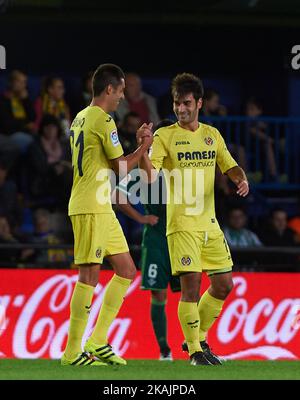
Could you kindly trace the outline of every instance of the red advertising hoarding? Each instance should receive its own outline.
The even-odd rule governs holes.
[[[300,274],[278,273],[234,273],[234,288],[226,302],[222,313],[210,331],[208,339],[215,352],[228,359],[300,359]],[[0,357],[15,358],[60,358],[66,342],[69,320],[69,305],[74,285],[77,279],[77,272],[68,270],[18,270],[0,269]],[[130,288],[118,317],[113,323],[109,332],[109,340],[117,353],[129,359],[156,359],[160,355],[150,321],[150,293],[139,289],[141,278],[139,273]],[[177,303],[180,295],[169,292],[167,308],[168,322],[168,338],[175,359],[188,357],[181,350],[182,334],[177,316]],[[90,334],[96,321],[106,286],[112,275],[112,271],[102,271],[100,282],[96,289],[93,304],[83,342]],[[202,291],[208,287],[208,280],[205,276],[202,283]]]

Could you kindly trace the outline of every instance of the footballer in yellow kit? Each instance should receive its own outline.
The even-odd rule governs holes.
[[[72,222],[75,244],[74,252],[75,264],[102,263],[104,256],[127,252],[128,248],[123,232],[112,208],[109,193],[109,181],[106,182],[108,186],[106,203],[98,201],[97,191],[102,181],[97,182],[97,175],[100,170],[110,169],[109,160],[118,158],[123,155],[123,150],[118,138],[117,130],[114,120],[98,106],[89,106],[77,114],[71,126],[70,134],[72,153],[72,162],[74,170],[73,183],[68,212]]]
[[[119,223],[112,209],[110,183],[110,172],[114,171],[119,175],[125,174],[133,168],[150,146],[153,140],[151,135],[142,136],[139,147],[132,153],[124,157],[115,124],[109,113],[116,111],[120,101],[124,98],[125,76],[121,68],[113,64],[101,64],[94,73],[92,81],[93,97],[90,105],[78,113],[70,128],[70,141],[72,154],[73,176],[73,183],[69,206],[69,214],[72,223],[74,235],[74,258],[79,270],[78,280],[75,285],[70,303],[70,320],[67,343],[61,359],[61,366],[81,366],[106,367],[111,364],[126,365],[126,360],[115,353],[108,341],[109,328],[116,317],[122,305],[128,289],[136,274],[136,268],[129,252],[126,241]],[[114,270],[114,274],[106,286],[100,310],[94,327],[82,350],[82,341],[90,313],[95,288],[99,281],[99,270],[105,255]]]
[[[226,240],[220,228],[215,214],[214,193],[215,170],[217,164],[223,173],[238,165],[227,150],[224,140],[216,128],[199,122],[198,130],[193,132],[183,128],[176,123],[170,126],[161,128],[155,132],[151,160],[153,166],[158,170],[162,168],[171,171],[176,169],[182,172],[181,176],[182,202],[176,205],[176,183],[176,179],[167,179],[169,195],[169,203],[167,207],[167,235],[173,275],[177,275],[181,272],[193,271],[198,272],[203,270],[210,273],[230,271],[233,264]],[[183,199],[190,194],[196,194],[196,185],[199,186],[198,204],[187,204]],[[195,169],[199,171],[198,183]],[[184,175],[184,170],[189,170],[189,174]]]
[[[172,82],[173,110],[178,120],[175,124],[158,129],[155,133],[152,149],[149,156],[145,153],[138,166],[145,171],[148,181],[153,179],[161,168],[164,173],[167,189],[167,238],[173,276],[179,275],[181,286],[181,296],[178,306],[178,316],[185,340],[181,349],[188,351],[191,365],[215,365],[222,364],[222,360],[212,352],[207,342],[207,333],[220,314],[224,303],[233,286],[232,273],[232,260],[226,240],[215,217],[214,194],[215,170],[217,165],[237,186],[237,194],[244,197],[248,194],[249,189],[246,175],[231,156],[220,133],[214,127],[197,122],[204,92],[201,80],[193,74],[183,73],[176,76]],[[200,298],[201,272],[206,271],[210,280],[210,286]],[[150,133],[146,126],[143,133]]]

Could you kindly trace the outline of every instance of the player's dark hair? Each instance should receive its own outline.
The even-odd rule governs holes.
[[[121,82],[122,77],[125,81],[125,75],[121,68],[116,65],[112,64],[103,64],[98,67],[94,73],[92,87],[93,85],[93,96],[99,96],[105,89],[108,85],[112,85],[115,89]]]
[[[189,73],[181,73],[183,74],[179,74],[173,79],[171,87],[172,91],[173,99],[176,95],[177,96],[181,97],[186,95],[192,93],[196,101],[203,97],[204,92],[203,85],[201,79],[194,75]]]
[[[91,71],[91,70],[87,72],[82,76],[81,81],[81,83],[84,90],[86,87],[87,82],[93,77],[94,73],[94,71]]]

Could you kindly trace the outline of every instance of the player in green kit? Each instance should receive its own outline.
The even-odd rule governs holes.
[[[198,121],[199,111],[202,106],[203,88],[201,80],[193,74],[184,73],[176,76],[172,83],[173,108],[178,120],[174,125],[161,128],[155,132],[152,151],[145,153],[139,164],[140,169],[147,175],[146,181],[154,181],[159,171],[163,170],[167,186],[167,238],[171,262],[172,274],[180,277],[181,289],[181,298],[178,305],[178,316],[185,340],[183,348],[189,351],[191,365],[202,365],[221,364],[221,360],[212,353],[206,341],[206,334],[220,314],[224,303],[233,286],[232,275],[232,259],[226,240],[216,218],[214,202],[214,187],[216,166],[237,185],[237,194],[244,197],[249,193],[249,187],[245,173],[231,156],[219,131],[215,128]],[[202,270],[209,276],[211,285],[203,295],[199,297]],[[137,135],[138,143],[140,135],[151,135],[151,126],[145,126]]]
[[[151,321],[160,351],[160,361],[172,361],[172,353],[167,340],[167,318],[165,308],[167,300],[167,288],[169,283],[172,291],[176,292],[180,291],[180,282],[178,277],[172,276],[170,260],[166,235],[166,200],[165,198],[166,192],[164,176],[161,172],[158,179],[147,187],[141,194],[142,201],[146,215],[143,215],[133,208],[130,202],[131,193],[130,192],[133,183],[130,173],[128,178],[121,181],[118,188],[120,190],[119,199],[124,192],[128,197],[128,201],[118,202],[118,208],[129,217],[138,222],[144,224],[142,245],[141,246],[141,260],[140,264],[142,272],[142,281],[141,288],[145,290],[151,290]],[[173,124],[172,120],[163,120],[155,129]]]

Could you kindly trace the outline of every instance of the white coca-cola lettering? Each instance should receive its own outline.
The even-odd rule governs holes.
[[[66,337],[67,337],[69,325],[69,319],[68,319],[58,328],[54,337],[50,345],[49,352],[49,357],[53,359],[57,359],[60,358],[63,352],[63,344]]]
[[[260,346],[258,347],[252,348],[236,352],[222,357],[229,360],[238,359],[258,357],[262,357],[269,360],[283,359],[297,359],[297,357],[290,351],[286,349],[279,346]]]
[[[71,286],[75,278],[59,274],[52,277],[47,280],[34,292],[25,305],[20,315],[16,325],[13,337],[13,352],[17,358],[37,358],[42,357],[47,350],[53,338],[55,331],[55,323],[53,319],[49,317],[45,317],[36,322],[35,326],[32,328],[32,332],[29,332],[29,327],[36,311],[43,299],[51,290],[54,287],[61,282],[64,284],[59,286],[63,288],[66,284]],[[27,342],[27,335],[29,335],[28,341],[32,346],[47,330],[48,333],[44,342],[38,350],[34,352],[28,351]],[[50,311],[56,313],[60,307],[54,304],[57,299],[57,292],[54,290],[54,300],[49,303]]]
[[[124,355],[128,348],[130,344],[131,343],[127,340],[126,339],[122,346],[122,343],[125,338],[131,324],[131,319],[129,318],[116,318],[113,322],[109,329],[108,333],[108,337],[110,337],[113,331],[115,334],[111,340],[110,338],[111,345],[113,346],[114,350],[117,354],[121,356]]]
[[[3,307],[7,309],[9,305],[11,300],[11,296],[9,295],[2,295],[4,296],[0,296],[0,303]]]
[[[23,305],[25,301],[25,296],[23,295],[17,295],[14,300],[13,304],[15,307],[19,307],[23,306]]]
[[[227,306],[227,307],[222,315],[217,328],[217,335],[220,342],[224,343],[228,343],[232,341],[236,337],[240,331],[245,321],[247,314],[247,301],[243,299],[237,299]],[[230,329],[231,323],[235,326]]]
[[[64,321],[59,327],[56,326],[55,319],[51,317],[51,313],[56,314],[63,311],[69,307],[74,285],[78,278],[76,275],[70,276],[60,274],[52,277],[45,281],[31,296],[26,303],[17,321],[13,336],[13,352],[16,357],[21,358],[38,358],[42,357],[49,351],[50,358],[60,358],[63,351],[63,345],[67,337],[69,325],[69,320]],[[108,335],[114,334],[110,341],[116,353],[122,355],[125,353],[129,346],[129,342],[125,340],[127,332],[131,323],[131,318],[117,318],[110,328]],[[88,323],[83,340],[83,344],[91,333],[95,325],[102,302],[106,287],[99,284],[95,290],[95,295]],[[35,322],[33,327],[31,325],[38,308],[42,301],[51,293],[49,304],[49,314]],[[141,278],[138,276],[131,285],[126,296],[129,296],[139,286]],[[32,351],[29,347],[45,336],[45,338],[36,351]],[[5,300],[7,305],[10,300],[9,295]]]
[[[251,344],[257,343],[262,340],[268,343],[272,344],[277,342],[282,343],[289,343],[297,333],[292,327],[292,323],[294,316],[292,310],[295,305],[300,303],[300,298],[292,299],[285,299],[275,306],[274,302],[269,298],[264,298],[259,301],[250,309],[246,299],[237,298],[229,304],[222,315],[217,328],[217,336],[221,343],[228,343],[232,341],[241,333],[245,342]],[[247,288],[247,283],[246,279],[240,276],[233,279],[235,286],[235,291],[237,296],[245,296]],[[257,329],[258,323],[263,317],[265,321],[264,326],[259,330]]]
[[[272,314],[274,307],[273,301],[269,299],[263,299],[257,303],[248,314],[245,323],[244,331],[247,337],[247,343],[256,343],[263,339],[266,334],[266,329],[268,325],[265,325],[265,327],[259,331],[255,333],[257,321],[259,316],[263,316],[268,317]],[[248,304],[247,307],[248,309]]]
[[[5,329],[7,329],[7,328],[9,324],[9,317],[8,319],[7,314],[6,310],[7,310],[11,300],[11,296],[7,295],[2,295],[4,296],[0,296],[1,315],[0,318],[0,336],[3,334]]]
[[[275,343],[277,340],[281,343],[287,343],[291,341],[298,332],[294,330],[292,325],[294,317],[293,313],[291,311],[295,305],[300,304],[300,298],[293,299],[290,298],[282,300],[276,308],[269,322],[270,329],[266,330],[266,339],[268,343]],[[282,319],[285,315],[285,318],[282,322]]]
[[[77,282],[77,277],[72,276],[74,277],[67,277],[67,279],[62,279],[62,281],[58,284],[54,290],[49,303],[50,310],[54,312],[55,313],[57,313],[63,310],[67,307],[69,307],[70,302],[73,291],[73,284],[76,280]],[[57,300],[64,290],[66,290],[66,294],[61,302],[57,304]]]
[[[128,330],[132,320],[128,318],[117,318],[113,323],[109,330],[108,335],[110,342],[116,353],[122,356],[126,351],[130,343],[127,340],[122,346],[122,343],[126,336]],[[106,287],[100,284],[98,284],[95,289],[93,302],[85,332],[82,341],[82,348],[87,339],[91,334],[93,330],[99,313]],[[63,348],[64,343],[67,338],[69,326],[69,320],[67,320],[58,328],[51,343],[49,351],[50,358],[60,358],[64,349]],[[140,283],[141,278],[138,276],[130,286],[127,292],[126,297],[136,290]],[[72,293],[66,292],[71,295],[69,299],[66,295],[65,303],[69,304]],[[111,337],[110,337],[113,330],[116,333]],[[61,284],[61,290],[65,289]]]
[[[295,328],[295,320],[300,304],[300,297],[291,298],[288,287],[279,288],[280,297],[275,295],[277,289],[248,289],[248,282],[253,282],[248,275],[243,274],[234,277],[234,293],[231,301],[225,302],[225,306],[217,325],[216,333],[220,348],[225,358],[234,359],[263,357],[267,359],[276,359],[281,358],[294,359],[299,358],[299,349],[297,339],[300,331]],[[37,358],[41,357],[60,358],[67,338],[69,323],[69,306],[75,282],[79,279],[77,275],[70,276],[63,272],[58,273],[54,272],[51,277],[44,278],[46,272],[41,275],[43,280],[28,297],[26,290],[15,291],[13,296],[2,284],[0,303],[6,312],[5,330],[0,330],[0,357]],[[128,311],[128,315],[124,315],[115,319],[109,331],[109,341],[118,355],[130,356],[133,349],[137,349],[142,339],[138,337],[130,342],[129,337],[136,337],[130,330],[135,317],[148,319],[147,323],[150,327],[148,310],[141,310],[139,302],[133,301],[133,310]],[[83,339],[83,345],[94,328],[103,299],[106,286],[98,284],[95,290],[95,294],[86,330]],[[140,284],[141,278],[139,274],[128,290],[126,297],[134,295]],[[265,297],[261,296],[261,292],[268,293]]]

